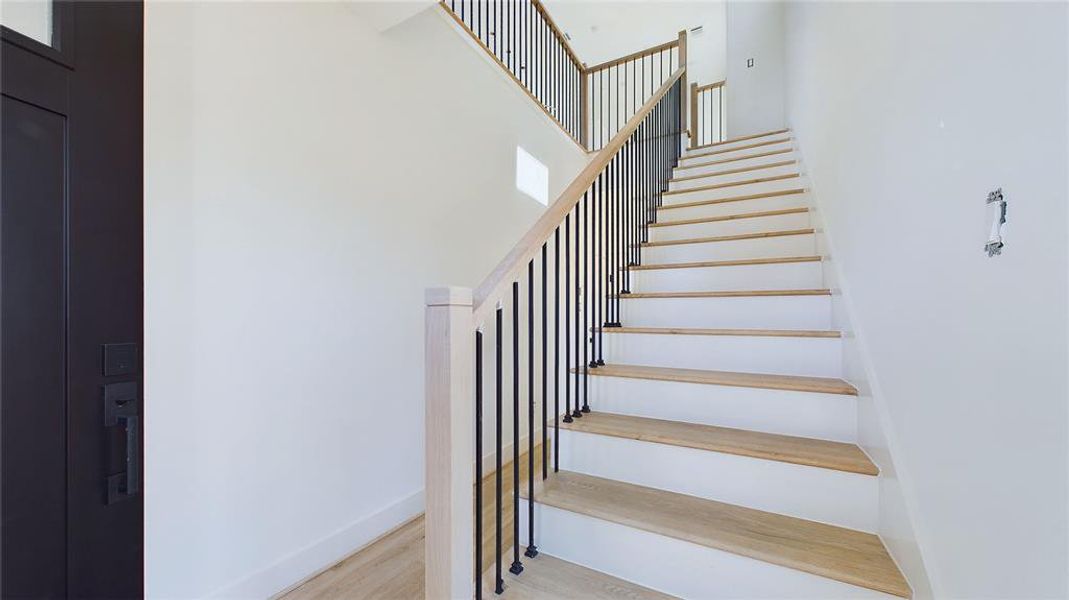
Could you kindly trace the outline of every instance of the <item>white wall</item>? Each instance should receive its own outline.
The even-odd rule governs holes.
[[[833,257],[832,285],[840,287],[850,316],[847,373],[862,384],[861,441],[884,470],[880,532],[920,592],[917,597],[928,597],[922,563],[937,598],[1065,598],[1067,557],[1067,248],[1067,8],[1065,4],[797,3],[786,8],[787,120],[798,137]],[[982,250],[988,230],[983,206],[987,191],[1002,186],[1009,200],[1009,234],[1004,255],[989,260]]]
[[[146,7],[146,592],[149,597],[263,597],[282,589],[423,509],[423,288],[436,284],[476,285],[545,208],[514,189],[515,145],[520,144],[548,165],[553,198],[585,163],[585,155],[435,7],[381,34],[374,31],[359,6],[337,3],[152,3]]]
[[[725,104],[726,136],[732,138],[782,128],[785,121],[784,96],[784,41],[783,2],[771,2],[735,0],[727,3],[726,100]],[[754,67],[746,67],[749,58],[754,58]]]
[[[718,0],[695,2],[663,1],[659,2],[547,0],[546,5],[549,13],[560,28],[571,37],[570,44],[581,60],[591,66],[653,46],[676,39],[679,31],[701,26],[701,33],[688,35],[688,80],[704,84],[724,79],[725,57],[725,2]]]

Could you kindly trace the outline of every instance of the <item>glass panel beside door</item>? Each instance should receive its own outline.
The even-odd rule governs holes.
[[[47,46],[53,47],[53,0],[0,0],[0,24]]]

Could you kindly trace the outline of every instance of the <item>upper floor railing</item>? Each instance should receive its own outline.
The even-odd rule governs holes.
[[[588,85],[590,92],[587,102],[591,105],[588,146],[592,151],[603,147],[634,113],[672,74],[678,66],[686,64],[686,31],[681,31],[677,39],[586,68],[586,75],[590,80]]]
[[[691,83],[690,96],[690,148],[698,148],[721,142],[725,140],[724,115],[724,80],[715,83],[702,85]]]
[[[593,156],[584,168],[476,290],[450,287],[426,290],[426,598],[476,598],[503,590],[503,568],[517,575],[524,570],[523,557],[537,556],[535,507],[521,498],[537,498],[540,483],[559,468],[559,423],[582,418],[590,409],[589,371],[603,366],[603,329],[620,326],[620,300],[630,290],[632,269],[641,263],[640,245],[646,240],[681,152],[681,135],[684,129],[685,67],[677,66]]]
[[[571,47],[566,36],[557,26],[539,0],[441,0],[440,5],[567,134],[586,151],[601,149],[612,137],[678,67],[686,65],[687,33],[681,30],[676,39],[592,66],[586,66]],[[681,96],[681,114],[686,118],[687,93]],[[684,73],[683,87],[687,89]]]
[[[440,4],[546,112],[572,139],[585,148],[582,138],[584,129],[583,104],[584,67],[541,3],[536,0],[442,0]]]

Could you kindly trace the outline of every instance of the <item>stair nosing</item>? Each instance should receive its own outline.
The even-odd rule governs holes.
[[[789,136],[788,137],[780,139],[766,141],[754,144],[740,146],[740,147],[724,149],[715,151],[690,155],[681,157],[683,159],[687,159],[700,158],[710,156],[714,156],[742,150],[746,150],[784,143],[788,143],[793,141],[793,137]]]
[[[795,172],[786,174],[722,183],[699,186],[691,188],[672,190],[662,192],[662,196],[670,196],[689,193],[702,192],[746,185],[754,185],[762,183],[768,183],[798,178],[802,176],[800,172]]]
[[[679,447],[821,469],[872,477],[879,476],[879,469],[857,444],[848,443],[711,425],[595,411],[584,415],[583,419],[576,419],[569,423],[561,423],[560,427],[570,431]],[[801,452],[792,453],[758,449],[751,445],[736,442],[702,443],[679,436],[675,437],[640,431],[638,427],[666,426],[699,431],[712,438],[716,436],[727,437],[745,435],[765,441],[794,442],[801,445],[807,444],[856,452],[853,465],[847,465],[845,460],[820,459],[811,453],[807,456]],[[591,422],[597,423],[597,417],[607,415],[611,418],[631,421],[635,428],[629,433],[614,431],[609,427],[590,426]]]
[[[686,169],[697,168],[714,165],[766,157],[780,154],[784,154],[792,152],[793,148],[758,153],[751,155],[726,159],[721,159],[690,165],[678,165],[673,168],[677,170]]]
[[[780,197],[798,195],[806,193],[806,188],[801,187],[782,190],[778,190],[720,198],[679,203],[668,204],[656,207],[657,211],[673,210],[736,202]]]
[[[908,599],[913,595],[908,583],[878,535],[839,526],[670,491],[568,471],[560,471],[536,486],[534,501],[561,510],[717,550],[830,579],[835,581]],[[649,519],[650,511],[636,510],[634,506],[616,506],[600,501],[579,501],[564,485],[572,488],[584,482],[589,490],[594,482],[614,490],[613,498],[629,498],[640,494],[658,501],[644,503],[658,506],[689,504],[684,511],[693,516],[687,522],[695,522],[699,513],[706,523],[715,520],[725,524],[715,530],[698,531],[696,527],[679,527]],[[815,545],[814,538],[833,534],[840,538],[821,542],[830,549],[848,543],[868,548],[867,554],[857,553],[858,561],[849,568],[835,568],[827,562],[842,562],[820,551],[814,552],[796,546]],[[893,568],[895,575],[866,576],[857,571],[865,566],[871,571]],[[823,564],[797,555],[825,558]],[[785,550],[778,552],[768,546],[777,544]],[[554,486],[561,486],[559,495],[554,495]],[[526,488],[520,494],[529,499]],[[674,511],[681,512],[679,506],[673,506]],[[741,521],[745,524],[729,525]]]
[[[796,158],[784,161],[725,170],[712,173],[687,176],[670,179],[669,183],[676,183],[684,181],[742,173],[774,168],[784,167],[797,164],[799,162]]]
[[[747,135],[727,140],[700,145],[688,149],[691,150],[697,150],[711,147],[720,146],[741,141],[745,141],[773,135],[778,135],[790,132],[790,128],[784,128],[763,133]]]
[[[712,243],[766,239],[799,235],[812,235],[816,233],[815,228],[802,228],[804,229],[780,230],[720,236],[712,236],[693,238],[687,238],[679,240],[668,240],[653,242],[642,242],[638,247],[651,248],[693,244]]]
[[[759,389],[853,396],[858,396],[858,390],[850,383],[840,378],[819,377],[798,375],[786,375],[698,369],[690,369],[666,367],[654,367],[643,365],[607,364],[593,369],[584,367],[581,371],[588,375],[650,380]],[[574,374],[580,371],[573,367],[568,371]]]
[[[823,257],[818,255],[809,255],[805,256],[783,257],[706,261],[699,261],[680,263],[669,263],[634,265],[630,265],[626,268],[636,271],[663,270],[698,268],[732,267],[741,266],[754,266],[780,264],[793,264],[823,261]]]
[[[806,213],[810,212],[809,207],[796,207],[794,208],[733,214],[682,220],[657,222],[649,224],[649,227],[654,228],[688,225],[758,218]]]

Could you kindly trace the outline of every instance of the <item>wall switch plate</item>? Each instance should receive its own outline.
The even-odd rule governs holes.
[[[754,67],[754,60],[753,58],[749,58],[748,60],[747,58],[747,68],[751,68]]]

